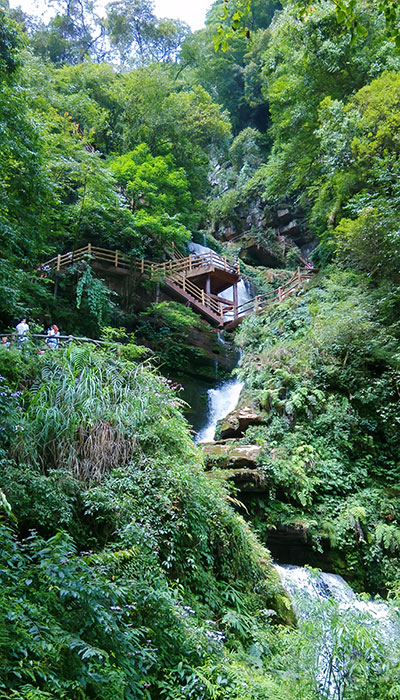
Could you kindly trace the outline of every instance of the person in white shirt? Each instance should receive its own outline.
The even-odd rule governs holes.
[[[50,328],[48,329],[47,334],[48,336],[46,340],[46,343],[49,349],[57,349],[59,344],[59,339],[60,333],[57,325],[56,324],[52,324]]]
[[[17,344],[18,348],[22,348],[27,339],[27,335],[29,331],[29,325],[28,325],[26,317],[25,317],[17,324],[16,329],[18,335]]]

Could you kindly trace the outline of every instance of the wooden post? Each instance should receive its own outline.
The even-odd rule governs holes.
[[[283,298],[283,296],[282,287],[279,287],[278,290],[278,298],[279,302],[281,302]]]
[[[115,253],[115,266],[117,269],[118,265],[118,250],[116,250]]]
[[[91,255],[92,253],[92,246],[89,242],[88,247],[88,255]]]
[[[302,281],[301,269],[299,266],[297,269],[298,284],[300,285]]]
[[[238,297],[237,284],[236,282],[233,286],[233,292],[234,312],[234,318],[236,321],[238,314]]]
[[[59,271],[61,266],[61,256],[59,253],[57,256],[57,271]]]
[[[219,302],[220,315],[223,322],[224,318],[223,306],[221,302]]]
[[[201,290],[201,299],[203,306],[207,305],[205,303],[205,294],[204,290]]]
[[[189,255],[189,271],[193,270],[192,269],[192,255]]]
[[[186,292],[186,280],[184,276],[182,278],[182,287],[184,292]]]
[[[257,295],[255,298],[255,311],[257,314],[259,307],[259,298]]]
[[[153,263],[151,263],[151,277],[153,277],[153,273],[154,267]]]
[[[141,272],[143,275],[144,271],[144,258],[141,258]]]

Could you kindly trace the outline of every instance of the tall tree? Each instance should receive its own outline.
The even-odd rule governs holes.
[[[158,19],[154,13],[154,0],[115,0],[107,5],[107,26],[111,45],[117,52],[121,62],[141,64],[150,63],[154,61],[170,61],[176,59],[182,42],[190,31],[188,25],[181,21],[169,19]]]

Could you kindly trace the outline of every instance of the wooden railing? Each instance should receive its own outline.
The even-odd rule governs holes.
[[[240,321],[250,313],[257,313],[273,303],[281,302],[288,296],[295,292],[302,282],[310,278],[316,270],[299,267],[288,282],[274,290],[265,294],[259,295],[235,308],[233,303],[209,294],[192,282],[188,276],[191,272],[211,267],[215,269],[224,270],[236,276],[238,282],[240,278],[240,267],[239,260],[231,264],[226,258],[212,251],[208,253],[191,255],[184,257],[173,248],[173,259],[160,263],[154,263],[143,258],[130,258],[117,250],[112,251],[89,244],[82,248],[62,255],[58,255],[44,263],[39,269],[47,273],[57,271],[74,263],[87,258],[109,264],[113,267],[127,270],[136,269],[139,273],[149,277],[162,277],[166,282],[170,282],[181,290],[190,302],[189,296],[219,318],[222,325]]]
[[[312,278],[316,271],[311,268],[304,268],[298,267],[296,271],[289,281],[268,293],[256,296],[238,307],[233,311],[234,315],[229,311],[229,319],[224,316],[224,322],[228,323],[235,319],[241,320],[250,313],[256,313],[261,311],[271,305],[283,301],[289,296],[294,293],[303,282]]]
[[[60,269],[85,259],[89,256],[91,258],[112,264],[117,268],[122,268],[129,269],[132,264],[129,258],[118,251],[112,251],[89,244],[81,248],[55,257],[45,262],[41,267],[44,272],[59,271]]]
[[[211,310],[212,312],[220,317],[221,322],[223,322],[224,311],[226,305],[221,301],[217,301],[215,297],[208,294],[202,289],[193,283],[188,278],[183,275],[175,274],[168,275],[167,280],[174,283],[177,286],[186,294],[188,294],[195,298],[201,305]]]
[[[226,258],[212,251],[205,254],[191,255],[184,257],[180,254],[172,260],[160,263],[154,263],[143,258],[134,257],[130,258],[117,250],[113,251],[88,244],[84,247],[55,257],[45,262],[40,269],[45,272],[58,271],[63,268],[87,258],[110,264],[116,268],[130,269],[135,268],[143,274],[152,275],[163,273],[167,275],[176,272],[188,272],[208,266],[228,271],[233,274],[240,275],[240,262],[230,263]]]

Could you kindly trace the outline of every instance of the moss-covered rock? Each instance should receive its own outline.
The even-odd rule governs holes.
[[[238,445],[231,441],[219,441],[202,445],[203,452],[205,456],[205,463],[207,467],[217,466],[220,468],[232,468],[237,469],[242,467],[246,467],[252,469],[256,469],[261,450],[260,446],[254,445]]]
[[[245,432],[250,425],[259,425],[264,423],[265,419],[262,413],[249,403],[238,407],[227,416],[218,424],[217,433],[221,439],[234,438],[242,437]]]

